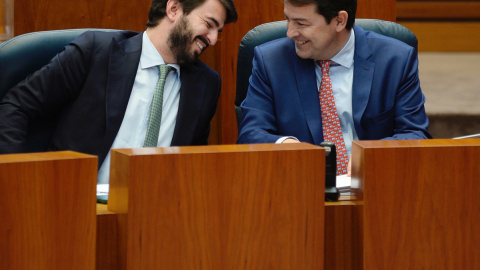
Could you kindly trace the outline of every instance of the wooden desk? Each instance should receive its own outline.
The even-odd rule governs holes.
[[[354,143],[352,159],[352,183],[357,201],[325,202],[324,247],[324,269],[480,269],[480,200],[478,196],[480,189],[477,178],[480,173],[480,139],[454,140],[364,141]]]
[[[150,269],[157,266],[166,269],[318,269],[323,269],[324,225],[324,167],[317,164],[325,164],[325,149],[308,144],[278,145],[274,144],[236,145],[127,149],[112,150],[109,203],[108,209],[118,213],[126,213],[126,221],[117,221],[117,235],[126,235],[128,239],[117,239],[118,269]],[[99,243],[109,243],[99,239]]]
[[[469,139],[467,140],[419,140],[397,141],[362,141],[354,142],[352,156],[352,186],[357,187],[356,193],[363,202],[361,218],[359,224],[364,269],[480,269],[480,186],[478,179],[480,172],[480,139]]]
[[[42,153],[0,155],[0,269],[29,270],[58,270],[69,269],[78,270],[93,269],[95,262],[95,193],[97,178],[97,157],[67,151]]]
[[[362,202],[344,201],[340,202],[325,202],[325,225],[324,264],[324,269],[346,270],[361,269],[361,243],[360,232],[358,228],[360,213]],[[115,270],[119,269],[118,263],[119,257],[118,246],[119,242],[118,237],[122,237],[119,233],[117,227],[119,223],[117,219],[126,219],[125,214],[116,214],[108,210],[106,204],[97,204],[97,258],[96,269],[109,270]]]

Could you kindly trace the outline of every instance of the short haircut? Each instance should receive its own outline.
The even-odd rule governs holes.
[[[351,29],[354,25],[357,6],[357,0],[283,0],[294,6],[304,6],[312,4],[316,4],[317,8],[317,13],[325,17],[328,24],[330,24],[331,20],[337,16],[339,12],[343,10],[348,13],[348,17],[346,27],[346,29]]]
[[[152,0],[152,2],[148,18],[147,27],[153,27],[158,25],[159,21],[163,19],[166,15],[166,8],[168,0]],[[227,13],[225,24],[237,21],[238,17],[236,9],[233,0],[216,0],[221,3],[226,10],[226,15]],[[183,10],[184,14],[187,15],[196,8],[205,2],[207,0],[177,0],[181,3]]]

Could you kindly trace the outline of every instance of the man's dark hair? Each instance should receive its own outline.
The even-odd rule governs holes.
[[[166,7],[168,0],[152,0],[152,2],[149,14],[148,21],[146,25],[148,27],[153,27],[158,25],[159,21],[166,16]],[[226,19],[225,24],[237,21],[238,17],[236,9],[233,0],[218,0],[223,6],[226,10]],[[183,10],[184,14],[187,15],[196,8],[205,2],[207,0],[177,0],[181,3]]]
[[[317,13],[325,17],[328,24],[330,23],[332,19],[336,17],[340,11],[345,10],[348,14],[348,18],[346,28],[350,30],[354,25],[357,6],[357,0],[283,0],[295,6],[305,6],[311,4],[317,4]]]

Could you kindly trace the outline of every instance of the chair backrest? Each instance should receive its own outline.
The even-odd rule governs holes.
[[[240,105],[246,96],[249,84],[249,78],[251,74],[253,56],[255,47],[269,41],[280,38],[285,37],[287,32],[286,21],[276,21],[259,25],[248,32],[243,38],[240,44],[237,59],[237,79],[236,88],[235,109],[238,128],[242,118],[242,113]],[[356,19],[355,24],[366,30],[371,31],[400,40],[417,49],[418,41],[415,35],[407,28],[397,23],[375,19]]]
[[[88,30],[113,31],[119,31],[108,29],[68,29],[64,30],[57,30],[34,32],[21,35],[8,40],[0,44],[0,101],[11,88],[24,79],[30,74],[44,66],[57,54],[63,50],[65,46],[82,33]],[[55,117],[30,124],[28,135],[28,151],[33,152],[46,150],[50,136],[56,124],[56,119],[59,117]]]

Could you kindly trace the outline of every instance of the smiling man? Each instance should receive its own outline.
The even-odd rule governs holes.
[[[424,108],[424,97],[421,91],[418,75],[418,61],[415,49],[399,41],[364,30],[354,24],[357,4],[356,0],[284,0],[284,12],[287,23],[287,37],[264,44],[255,48],[252,74],[247,95],[242,105],[243,117],[239,133],[238,143],[277,143],[306,142],[318,145],[324,141],[334,142],[337,149],[337,174],[346,174],[353,140],[406,139],[432,138],[428,131],[428,120]]]
[[[233,0],[153,0],[150,11],[146,31],[139,33],[129,31],[107,32],[86,32],[73,41],[47,65],[10,90],[0,103],[0,153],[17,153],[25,151],[29,123],[45,116],[55,114],[61,117],[49,144],[49,150],[71,150],[99,156],[99,183],[108,183],[110,149],[117,148],[194,145],[207,144],[211,120],[215,112],[221,85],[219,74],[197,59],[207,47],[215,44],[225,24],[237,21],[237,14]]]

